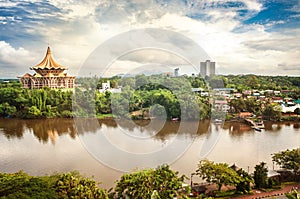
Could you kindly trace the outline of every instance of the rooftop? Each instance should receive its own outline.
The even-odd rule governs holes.
[[[35,70],[44,69],[60,69],[64,70],[67,69],[67,68],[57,63],[54,59],[51,52],[50,47],[48,47],[47,50],[45,57],[39,64],[30,68],[31,69]]]

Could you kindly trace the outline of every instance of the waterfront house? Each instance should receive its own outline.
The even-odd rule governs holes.
[[[245,95],[251,95],[252,93],[252,91],[250,90],[246,90],[242,93]]]
[[[283,99],[280,97],[273,97],[272,99],[274,103],[283,103]]]
[[[228,105],[226,100],[215,100],[214,103],[214,109],[218,111],[227,112],[230,110],[230,106]]]

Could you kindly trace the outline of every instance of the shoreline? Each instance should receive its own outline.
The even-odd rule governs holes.
[[[60,116],[52,117],[38,117],[34,118],[12,117],[0,117],[2,119],[18,119],[25,120],[44,119],[65,119],[84,118],[88,118],[107,119],[119,119],[123,117],[119,117],[112,114],[104,114],[102,115],[96,115],[96,117],[82,117],[78,116],[72,117],[58,117]],[[282,117],[281,120],[264,120],[256,118],[248,118],[251,119],[256,119],[253,121],[270,122],[300,122],[300,116],[289,116],[285,117]],[[235,122],[244,123],[242,120],[246,118],[241,118],[233,117],[235,118],[227,119],[223,119],[225,120],[219,119],[215,119],[209,118],[203,119],[199,119],[199,121],[210,120],[214,122],[215,121],[222,123],[225,122]],[[124,119],[134,120],[137,121],[142,120],[146,121],[155,119],[159,119],[161,118],[149,117],[142,118],[134,117],[124,117]],[[167,119],[166,121],[180,122],[181,121],[197,121],[192,119],[188,120],[182,120],[178,118],[173,118],[171,119]]]

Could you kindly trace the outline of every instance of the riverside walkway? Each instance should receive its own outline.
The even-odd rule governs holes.
[[[269,199],[283,199],[287,198],[285,195],[285,193],[289,193],[293,189],[300,190],[300,183],[297,184],[287,185],[283,187],[283,189],[271,191],[272,192],[264,192],[257,190],[253,190],[253,194],[245,196],[234,197],[236,198],[234,199],[262,199],[260,198]]]

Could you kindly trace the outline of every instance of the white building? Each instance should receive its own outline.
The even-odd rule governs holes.
[[[108,82],[104,82],[102,83],[102,87],[103,88],[99,89],[99,92],[103,93],[107,91],[111,92],[112,93],[121,93],[121,89],[120,87],[118,88],[111,88],[110,85],[110,81],[106,81]]]
[[[200,62],[200,75],[203,77],[208,76],[215,75],[215,62],[211,62],[210,60],[206,60],[206,62]]]
[[[107,83],[103,82],[102,85],[102,90],[106,90],[110,89],[110,81],[105,82]]]
[[[300,104],[298,104],[294,106],[285,107],[287,106],[281,105],[282,111],[280,112],[286,113],[290,112],[294,112],[297,108],[300,108]]]

